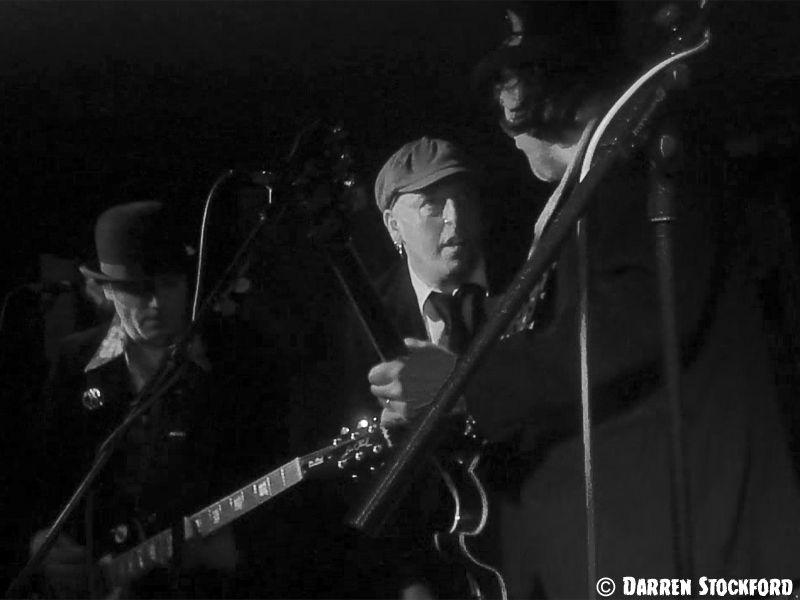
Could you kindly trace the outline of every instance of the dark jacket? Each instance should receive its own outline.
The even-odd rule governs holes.
[[[285,400],[280,368],[269,346],[242,331],[210,325],[204,338],[211,341],[207,355],[212,366],[209,371],[190,361],[186,377],[173,387],[145,418],[134,423],[94,486],[92,521],[94,529],[95,554],[116,553],[141,540],[135,539],[138,526],[146,538],[170,526],[177,521],[275,468],[277,449],[285,435],[277,421],[269,418],[272,412],[283,412],[276,404]],[[85,368],[108,332],[108,324],[66,337],[48,380],[44,402],[41,526],[50,522],[89,467],[100,444],[129,411],[133,397],[123,354],[115,357],[86,372]],[[240,585],[259,587],[249,562],[259,550],[251,535],[236,535],[243,558]],[[203,576],[192,582],[192,594],[215,595],[233,593],[232,583],[224,578]],[[164,595],[164,577],[161,573],[137,584],[137,593]],[[130,540],[118,547],[108,534],[117,524],[124,524],[132,534]],[[233,526],[241,532],[252,531],[259,521],[249,514]],[[83,541],[84,516],[79,510],[69,529]]]
[[[800,546],[800,496],[789,464],[784,431],[775,403],[775,389],[759,319],[760,309],[747,280],[741,249],[730,237],[719,190],[699,172],[678,182],[676,203],[678,215],[674,239],[678,333],[683,353],[682,392],[690,483],[696,574],[711,577],[798,577]],[[593,402],[595,490],[597,521],[598,575],[612,577],[677,577],[672,550],[669,411],[659,374],[661,344],[653,234],[646,215],[647,161],[638,159],[616,169],[601,185],[587,217],[589,252],[589,360]],[[539,330],[518,334],[499,344],[467,387],[467,404],[484,434],[494,441],[512,441],[528,465],[517,482],[516,512],[507,513],[503,555],[507,579],[515,597],[577,598],[587,594],[582,449],[581,445],[576,246],[572,237],[563,249],[558,262],[552,320]]]
[[[377,581],[379,595],[395,598],[404,587],[413,583],[424,582],[441,598],[460,598],[469,595],[463,567],[456,563],[450,563],[434,549],[433,533],[452,517],[452,501],[432,461],[412,484],[382,530],[382,536],[377,544],[362,539],[361,552],[370,554],[373,564],[371,574]],[[387,315],[397,334],[404,338],[427,339],[428,335],[405,260],[398,260],[375,280],[375,287]],[[381,359],[353,314],[349,329],[350,348],[345,354],[348,358],[346,365],[349,405],[351,413],[376,414],[382,409],[369,391],[367,372]],[[352,502],[359,501],[359,496],[354,494]],[[393,435],[403,435],[398,430]]]

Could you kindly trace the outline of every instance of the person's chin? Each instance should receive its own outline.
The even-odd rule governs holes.
[[[171,343],[173,336],[172,331],[167,328],[160,326],[152,326],[144,329],[143,333],[143,337],[146,342],[147,343],[154,346],[166,346]]]
[[[461,247],[451,252],[443,252],[448,272],[451,276],[457,276],[466,274],[474,267],[475,261],[472,253],[467,248]]]

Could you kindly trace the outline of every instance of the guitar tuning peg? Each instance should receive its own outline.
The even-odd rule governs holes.
[[[111,529],[111,534],[113,539],[116,544],[122,544],[126,542],[130,534],[129,529],[126,524],[120,524]]]
[[[665,5],[654,15],[653,20],[656,25],[663,28],[674,28],[681,16],[681,10],[677,3],[672,3],[672,2]]]

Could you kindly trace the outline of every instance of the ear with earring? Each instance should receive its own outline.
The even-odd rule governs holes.
[[[404,251],[404,247],[401,241],[400,240],[396,240],[395,239],[394,244],[395,249],[401,258],[404,257],[405,252]]]

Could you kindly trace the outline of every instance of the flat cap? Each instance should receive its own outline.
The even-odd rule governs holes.
[[[423,137],[404,145],[389,158],[380,171],[375,182],[375,195],[377,206],[381,211],[391,207],[399,194],[418,191],[444,178],[457,173],[476,174],[476,169],[472,161],[454,144],[445,140]]]

